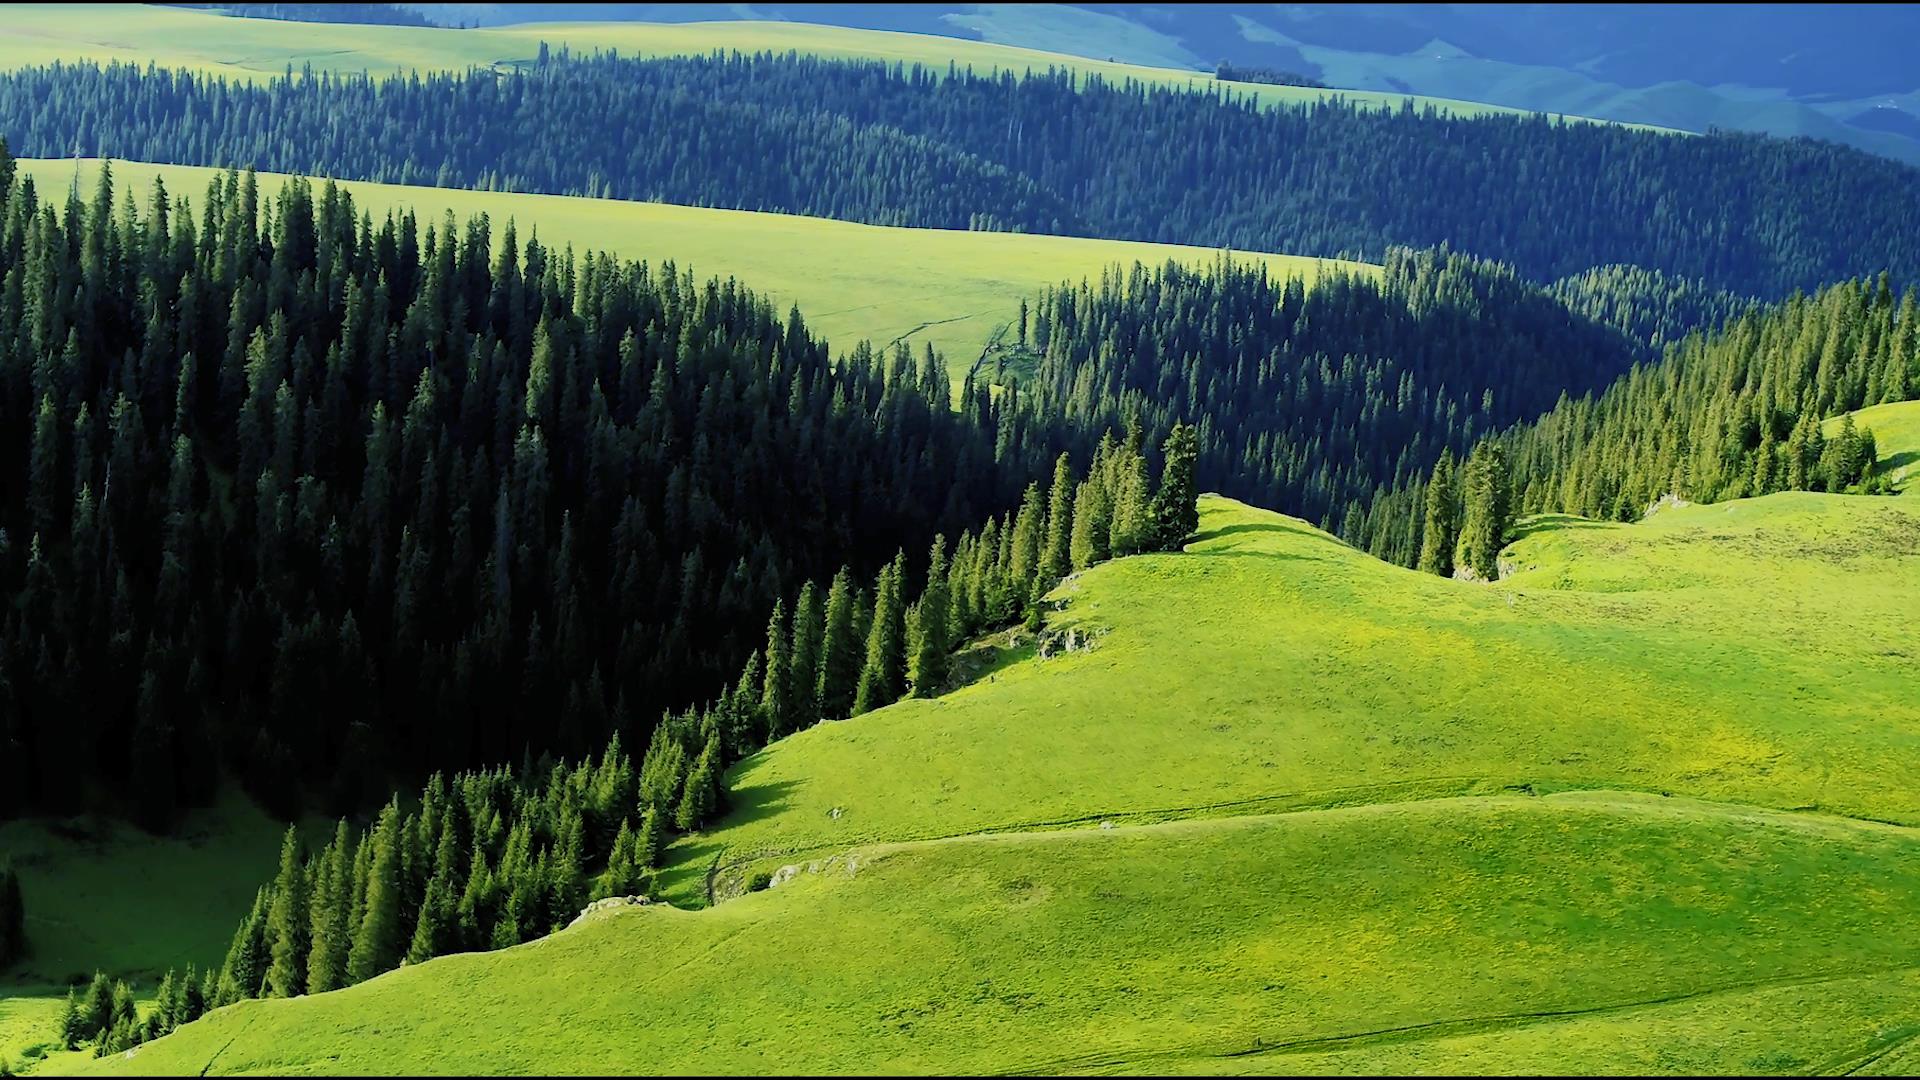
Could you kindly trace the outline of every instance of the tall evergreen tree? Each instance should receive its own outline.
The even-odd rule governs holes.
[[[836,574],[830,586],[825,609],[816,696],[822,720],[844,719],[852,712],[862,664],[861,657],[862,639],[856,636],[855,620],[857,603],[851,573],[844,565]]]
[[[1425,512],[1418,569],[1444,577],[1452,577],[1454,552],[1459,540],[1459,497],[1455,484],[1453,459],[1450,452],[1444,452],[1434,466],[1426,491]]]
[[[1177,422],[1168,435],[1163,448],[1163,466],[1154,504],[1155,546],[1161,550],[1178,551],[1198,529],[1197,490],[1195,476],[1198,448],[1196,429],[1191,425]]]
[[[270,964],[266,976],[267,997],[291,997],[305,993],[308,983],[307,966],[310,948],[311,914],[304,850],[295,827],[289,826],[283,840],[279,872],[274,883],[265,932],[269,945]]]
[[[901,697],[905,688],[906,663],[905,606],[902,594],[904,571],[904,555],[898,556],[881,573],[876,583],[872,620],[867,639],[866,654],[853,704],[853,713],[857,715],[891,704]]]
[[[361,982],[393,967],[403,950],[401,904],[404,885],[401,876],[401,816],[396,800],[382,810],[377,827],[365,842],[371,846],[367,879],[365,908],[349,953],[347,977],[349,984]]]
[[[1498,554],[1503,545],[1511,519],[1510,478],[1505,450],[1497,441],[1489,440],[1476,445],[1466,465],[1465,504],[1455,565],[1470,569],[1479,580],[1492,581],[1498,578]]]
[[[913,611],[914,616],[909,641],[910,652],[908,670],[913,697],[934,697],[946,682],[950,645],[949,636],[949,599],[947,577],[947,557],[944,538],[936,536],[930,553],[925,588]]]

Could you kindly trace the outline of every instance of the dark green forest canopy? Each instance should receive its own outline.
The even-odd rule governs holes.
[[[1334,103],[1274,110],[1224,89],[1149,88],[1060,72],[1021,77],[772,55],[646,60],[560,55],[520,72],[477,71],[378,80],[309,74],[253,85],[130,66],[57,66],[0,76],[0,109],[16,147],[33,156],[95,155],[213,166],[235,165],[359,179],[620,197],[811,214],[883,224],[1036,231],[1378,260],[1388,247],[1441,245],[1502,261],[1543,284],[1612,264],[1638,266],[1744,296],[1772,297],[1886,269],[1902,280],[1920,279],[1920,235],[1906,225],[1920,192],[1920,170],[1831,143],[1723,133],[1689,137],[1536,117],[1447,118],[1411,107],[1380,112]]]
[[[1614,328],[1571,312],[1557,299],[1497,264],[1450,252],[1392,250],[1379,280],[1331,273],[1311,284],[1268,279],[1259,268],[1225,261],[1198,271],[1171,264],[1048,291],[1032,306],[1034,371],[1024,382],[1037,406],[1085,431],[1098,431],[1137,417],[1155,446],[1183,419],[1198,424],[1198,479],[1201,487],[1324,522],[1335,522],[1349,504],[1421,477],[1445,448],[1464,453],[1477,438],[1538,415],[1568,392],[1596,391],[1653,353]]]
[[[1013,394],[969,390],[959,411],[937,358],[875,357],[863,345],[836,361],[803,327],[732,281],[697,284],[673,270],[548,250],[485,222],[370,221],[339,190],[296,181],[263,206],[250,179],[227,173],[193,207],[158,188],[136,201],[102,186],[89,202],[43,203],[0,148],[0,483],[0,671],[0,757],[15,764],[0,799],[54,810],[125,799],[151,825],[207,795],[223,763],[275,810],[290,811],[303,790],[344,809],[386,792],[391,777],[600,747],[613,731],[642,742],[663,709],[707,698],[738,674],[776,599],[847,564],[864,577],[905,547],[917,557],[937,530],[955,537],[1047,476],[1064,442]]]
[[[1822,420],[1867,406],[1920,398],[1920,294],[1911,288],[1897,295],[1886,274],[1874,279],[1857,279],[1741,314],[1716,333],[1690,335],[1669,347],[1661,361],[1641,364],[1599,393],[1566,396],[1544,415],[1492,436],[1505,450],[1513,505],[1519,513],[1559,512],[1633,521],[1664,495],[1707,503],[1786,490],[1873,490],[1875,454],[1870,431],[1857,430],[1849,419],[1830,439],[1822,433]],[[1364,505],[1352,505],[1338,523],[1342,535],[1381,556],[1410,565],[1421,547],[1428,502],[1422,476]]]

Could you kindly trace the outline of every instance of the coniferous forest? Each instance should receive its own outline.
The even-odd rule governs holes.
[[[344,808],[385,787],[369,760],[410,772],[596,748],[616,730],[642,740],[657,714],[736,674],[776,598],[845,565],[862,575],[940,531],[956,536],[1048,474],[1058,448],[1012,395],[956,412],[940,364],[855,350],[837,359],[735,282],[694,283],[672,271],[543,249],[487,222],[369,221],[338,189],[297,184],[263,207],[251,179],[231,173],[194,204],[165,192],[98,192],[60,208],[7,175],[0,277],[0,402],[6,488],[4,580],[21,602],[8,614],[1,671],[10,758],[33,763],[7,791],[12,806],[85,806],[105,777],[139,818],[159,828],[177,805],[203,802],[224,762],[264,801],[290,812],[303,789]]]
[[[1839,1073],[1910,1063],[1916,823],[1919,713],[1904,621],[1920,593],[1913,450],[1920,425],[1920,170],[1831,142],[1316,96],[1288,59],[1218,69],[1299,90],[1101,77],[1091,55],[1021,74],[970,68],[1015,14],[978,4],[962,41],[814,24],[564,31],[662,55],[555,47],[501,6],[470,32],[417,4],[116,8],[129,26],[186,26],[213,41],[85,48],[65,53],[46,8],[0,54],[0,1007],[0,1076],[75,1068],[153,1072],[835,1072],[1328,1071]],[[368,206],[344,180],[763,211],[622,219],[606,204],[500,195],[513,217]],[[951,306],[884,346],[819,332],[888,305],[906,283]],[[693,275],[675,244],[775,283],[831,269],[831,291]],[[362,54],[421,59],[408,74],[319,74],[300,59]],[[991,334],[971,368],[913,335],[948,322]],[[123,181],[130,162],[209,167],[193,188]],[[1045,16],[1097,40],[1103,10],[1058,4]],[[64,182],[66,157],[108,158],[97,183]],[[777,232],[821,245],[745,251]]]
[[[1501,261],[1542,284],[1613,264],[1629,264],[1745,296],[1773,297],[1887,269],[1903,280],[1920,272],[1920,243],[1902,222],[1920,191],[1920,171],[1837,144],[1725,132],[1691,137],[1535,117],[1440,118],[1410,106],[1385,112],[1334,103],[1270,109],[1231,93],[1106,82],[1065,72],[1026,77],[769,55],[648,60],[546,54],[527,68],[385,78],[291,72],[263,85],[132,66],[55,66],[0,75],[0,109],[18,154],[107,156],[395,182],[617,197],[808,214],[882,224],[1060,233],[1380,260],[1389,246],[1439,246]],[[605,139],[600,117],[629,117],[632,138]]]

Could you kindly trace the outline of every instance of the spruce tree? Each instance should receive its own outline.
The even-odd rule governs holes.
[[[947,561],[944,538],[937,535],[930,552],[926,586],[914,609],[912,632],[909,636],[910,652],[908,675],[914,697],[933,697],[946,682],[950,645],[948,635],[949,627]]]
[[[1075,483],[1073,479],[1069,455],[1063,451],[1056,460],[1049,496],[1046,531],[1037,579],[1044,582],[1049,589],[1066,575],[1071,568],[1071,540],[1074,516],[1073,507]]]
[[[822,596],[814,582],[808,581],[802,587],[794,611],[793,622],[790,684],[795,701],[795,728],[807,726],[821,718],[817,697],[824,614]]]
[[[1470,569],[1482,581],[1492,581],[1498,578],[1498,554],[1504,543],[1510,520],[1510,481],[1505,450],[1498,441],[1486,440],[1475,446],[1466,466],[1465,505],[1456,560],[1457,565]]]
[[[311,915],[309,930],[310,951],[307,962],[307,993],[322,993],[344,986],[352,935],[350,893],[353,883],[353,872],[349,852],[352,842],[346,820],[338,821],[332,840],[320,856],[310,903]]]
[[[1153,541],[1155,525],[1145,459],[1136,447],[1138,428],[1117,448],[1112,456],[1108,478],[1113,494],[1113,503],[1109,546],[1113,557],[1123,557],[1148,550]]]
[[[296,997],[306,991],[312,915],[309,905],[303,848],[295,828],[290,825],[284,836],[279,869],[273,888],[273,897],[265,932],[270,943],[270,964],[266,979],[268,997]]]
[[[258,996],[263,986],[269,962],[265,932],[271,895],[269,887],[262,886],[258,891],[251,909],[237,930],[219,974],[215,1004],[223,1005]]]
[[[1418,569],[1444,577],[1452,577],[1454,552],[1458,542],[1459,514],[1453,459],[1451,452],[1443,452],[1433,468],[1426,494],[1425,513]]]
[[[821,718],[825,720],[845,719],[851,713],[861,669],[861,649],[864,643],[855,637],[855,592],[850,571],[844,566],[836,573],[829,590],[824,617],[816,695]]]
[[[1162,471],[1154,505],[1155,531],[1155,549],[1177,552],[1198,529],[1197,492],[1195,473],[1198,452],[1197,429],[1189,424],[1175,423],[1164,443]]]
[[[371,846],[364,915],[354,937],[348,960],[348,983],[356,984],[391,969],[397,964],[403,945],[400,907],[404,885],[401,879],[401,816],[396,800],[382,810],[377,826],[367,841]]]
[[[763,743],[771,743],[796,727],[793,688],[793,670],[790,651],[791,639],[784,601],[776,600],[767,628],[766,661],[763,690],[760,705],[767,728],[761,735]]]
[[[905,604],[901,594],[904,571],[904,555],[898,555],[881,573],[876,583],[872,620],[867,640],[865,663],[861,671],[852,711],[857,715],[891,704],[903,695],[905,674]]]

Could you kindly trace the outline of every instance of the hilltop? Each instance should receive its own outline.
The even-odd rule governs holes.
[[[932,35],[788,22],[733,21],[682,23],[606,22],[531,23],[471,30],[338,24],[302,23],[294,36],[285,22],[236,18],[153,5],[20,5],[9,10],[10,35],[0,42],[0,69],[83,59],[156,64],[243,79],[269,78],[310,63],[318,71],[383,73],[514,66],[534,61],[541,43],[582,51],[609,50],[640,57],[694,55],[717,51],[795,51],[828,59],[881,60],[945,69],[950,63],[980,72],[1068,69],[1113,80],[1134,79],[1151,85],[1202,87],[1217,83],[1210,73],[1092,59],[1055,52]],[[1236,92],[1276,105],[1341,99],[1364,107],[1395,108],[1408,99],[1450,115],[1525,114],[1527,110],[1469,101],[1385,92],[1332,90],[1250,83],[1229,83]]]
[[[1224,252],[1191,246],[1046,235],[877,226],[813,217],[567,196],[341,181],[358,206],[378,218],[388,211],[419,213],[423,229],[450,209],[459,221],[484,212],[498,231],[513,219],[523,237],[536,233],[543,244],[673,264],[697,279],[735,277],[771,295],[776,306],[798,305],[808,324],[841,350],[865,339],[880,348],[901,340],[917,350],[927,342],[944,355],[956,386],[989,343],[1007,338],[1021,303],[1046,285],[1099,277],[1111,267],[1176,261],[1191,266],[1208,264]],[[209,180],[225,174],[222,169],[116,161],[111,166],[119,189],[145,193],[160,178],[176,200],[184,196],[199,205]],[[19,159],[19,169],[47,196],[63,192],[76,182],[84,194],[96,189],[102,161]],[[1233,250],[1234,259],[1261,261],[1273,276],[1312,279],[1325,268],[1377,275],[1374,264]],[[287,176],[259,173],[262,195],[277,193]]]
[[[1379,563],[1300,521],[1210,496],[1189,550],[1098,565],[1061,585],[1047,634],[1076,630],[1072,651],[1012,658],[965,689],[808,730],[743,761],[729,778],[734,810],[717,828],[678,844],[673,899],[699,903],[714,865],[717,899],[763,869],[781,883],[695,913],[656,905],[621,910],[519,949],[436,960],[321,997],[240,1003],[104,1067],[130,1071],[651,1070],[1339,1071],[1460,1070],[1897,1071],[1911,1052],[1920,986],[1904,927],[1919,893],[1920,796],[1884,780],[1920,766],[1920,719],[1905,638],[1920,590],[1920,501],[1897,497],[1787,493],[1664,510],[1636,525],[1535,518],[1504,554],[1512,574],[1493,586],[1443,580]],[[1914,450],[1904,437],[1920,405],[1876,410],[1883,466]]]

